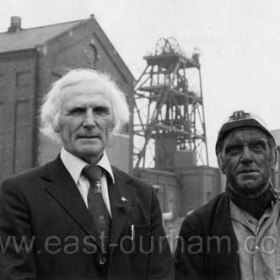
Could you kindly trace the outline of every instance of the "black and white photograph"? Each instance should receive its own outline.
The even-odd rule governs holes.
[[[280,279],[280,127],[279,113],[280,99],[280,2],[273,0],[211,0],[2,0],[0,4],[0,280],[154,280],[191,280],[195,279],[266,280]]]

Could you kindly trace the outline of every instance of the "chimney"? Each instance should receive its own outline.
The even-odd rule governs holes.
[[[12,16],[11,19],[10,27],[8,28],[8,32],[13,33],[13,32],[17,32],[21,30],[22,30],[21,25],[21,17],[17,16]]]

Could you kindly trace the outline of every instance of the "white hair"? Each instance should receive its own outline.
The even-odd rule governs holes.
[[[71,86],[71,85],[86,81],[92,81],[103,85],[107,91],[102,93],[109,96],[112,106],[112,111],[114,120],[114,124],[113,131],[118,132],[122,127],[125,124],[129,121],[129,110],[125,95],[119,88],[116,83],[116,82],[112,80],[108,74],[98,72],[98,71],[90,69],[75,69],[70,71],[61,78],[55,82],[53,84],[49,92],[45,96],[40,111],[40,116],[41,124],[40,131],[45,135],[53,140],[60,142],[60,137],[59,133],[54,130],[58,125],[60,114],[62,91],[66,86]]]

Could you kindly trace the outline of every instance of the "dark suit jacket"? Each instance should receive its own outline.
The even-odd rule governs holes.
[[[0,194],[0,279],[68,279],[172,279],[173,270],[169,246],[162,225],[161,211],[156,195],[151,186],[114,168],[115,184],[108,184],[112,214],[109,255],[109,265],[104,267],[99,265],[100,245],[96,239],[97,233],[91,217],[72,178],[58,156],[56,160],[45,165],[14,176],[3,182]],[[134,225],[134,236],[131,240],[132,232],[132,225]]]
[[[185,218],[180,231],[175,257],[175,271],[176,279],[222,279],[229,280],[240,279],[239,262],[237,251],[238,247],[231,220],[229,208],[229,198],[223,193]]]

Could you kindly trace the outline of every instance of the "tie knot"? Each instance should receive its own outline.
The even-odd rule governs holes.
[[[83,173],[90,182],[93,181],[100,181],[102,174],[102,168],[98,166],[94,165],[88,165],[90,166],[86,166],[83,170]]]

